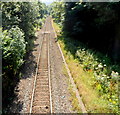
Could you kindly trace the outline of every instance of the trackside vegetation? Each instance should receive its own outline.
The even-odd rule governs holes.
[[[74,59],[78,59],[79,61],[79,65],[83,64],[82,65],[82,69],[87,72],[91,74],[91,80],[92,78],[94,79],[90,81],[95,81],[95,83],[91,84],[96,91],[94,92],[99,92],[99,93],[98,97],[102,96],[103,100],[108,100],[108,104],[106,101],[106,106],[110,110],[104,110],[104,108],[106,107],[101,108],[103,107],[98,108],[99,112],[103,112],[104,111],[104,113],[108,112],[113,113],[111,112],[118,113],[119,111],[119,88],[118,83],[119,85],[120,71],[120,60],[119,62],[120,57],[119,53],[120,53],[120,46],[115,44],[120,44],[120,36],[118,27],[119,28],[120,28],[119,21],[120,17],[119,13],[120,7],[120,2],[116,3],[115,2],[111,3],[112,2],[106,3],[84,3],[77,2],[75,3],[66,3],[65,6],[65,19],[63,23],[63,26],[64,36],[63,40],[65,44],[65,48],[67,51],[68,55],[72,54]],[[76,81],[80,80],[85,77],[79,77]],[[85,84],[89,84],[90,79],[87,79],[88,83]],[[84,95],[83,97],[82,95],[83,99],[84,101]],[[74,68],[70,70],[72,71]],[[82,76],[86,76],[88,75],[84,75]],[[84,86],[85,82],[83,85]],[[100,104],[102,103],[101,101]],[[104,106],[104,102],[103,105]]]
[[[0,2],[0,6],[2,10],[2,27],[0,27],[0,30],[2,30],[2,34],[0,34],[0,37],[2,41],[2,47],[0,47],[0,50],[2,50],[2,92],[3,96],[2,100],[3,114],[8,113],[10,105],[15,95],[14,93],[14,89],[20,79],[21,75],[21,71],[23,64],[27,61],[26,58],[29,53],[32,49],[34,45],[36,31],[40,29],[48,13],[53,17],[54,22],[54,27],[57,33],[58,37],[58,41],[60,45],[71,73],[80,95],[82,99],[88,113],[111,113],[120,114],[119,107],[120,109],[119,98],[119,92],[120,70],[120,2],[104,2],[100,3],[88,2],[54,2],[47,6],[43,3],[39,2]],[[71,100],[73,105],[73,109],[81,113],[81,110],[78,106],[78,102],[75,96],[74,92],[71,91]],[[70,86],[70,90],[72,89]]]
[[[46,6],[45,4],[38,2],[0,2],[1,3],[2,13],[2,28],[0,28],[2,31],[2,33],[0,37],[2,40],[2,47],[0,50],[2,50],[2,63],[3,61],[2,68],[2,87],[3,99],[2,97],[3,105],[3,113],[6,113],[8,104],[11,102],[14,96],[14,88],[21,75],[20,70],[21,70],[21,66],[24,64],[25,60],[25,58],[29,52],[32,48],[33,44],[33,42],[35,39],[35,33],[38,28],[40,28],[45,18],[45,14],[47,13]],[[42,11],[42,15],[41,13]],[[43,14],[44,12],[44,16]]]
[[[119,113],[119,101],[118,99],[119,93],[118,86],[119,88],[120,68],[120,64],[118,63],[114,63],[112,59],[107,55],[89,47],[88,45],[82,42],[78,39],[74,39],[74,37],[70,37],[68,32],[68,29],[66,33],[64,26],[61,28],[60,29],[61,25],[54,23],[54,26],[58,35],[58,42],[59,42],[68,65],[77,87],[79,91],[80,96],[81,96],[86,108],[88,113]],[[76,105],[74,93],[72,93],[71,100],[73,100],[73,106],[77,111],[81,113],[81,111]],[[63,23],[64,25],[66,22]],[[68,23],[69,23],[69,21],[67,22]],[[63,29],[63,33],[62,31]]]
[[[84,102],[87,108],[88,112],[95,112],[99,113],[102,112],[106,113],[109,112],[113,113],[118,111],[118,84],[119,72],[118,74],[119,69],[116,68],[120,68],[116,65],[108,65],[105,58],[104,56],[104,61],[101,61],[101,59],[97,57],[101,54],[95,53],[94,51],[90,51],[89,49],[84,49],[84,47],[82,47],[77,50],[76,51],[75,55],[71,54],[72,49],[73,50],[73,46],[76,47],[73,45],[71,50],[67,51],[65,50],[66,48],[62,42],[64,43],[63,41],[59,43],[61,43],[61,47],[63,48],[66,59],[66,60],[71,71],[71,73],[74,79],[81,96],[82,96]],[[71,48],[71,44],[69,44],[69,41],[65,41],[70,45]],[[82,57],[82,62],[81,60]],[[73,41],[71,42],[73,43]]]
[[[68,37],[75,39],[83,43],[87,44],[88,47],[96,50],[101,52],[110,57],[111,57],[112,61],[117,62],[115,63],[120,62],[120,40],[119,38],[120,34],[119,30],[120,26],[119,18],[120,20],[120,2],[105,2],[101,3],[97,2],[96,3],[90,2],[55,2],[50,5],[51,10],[50,13],[54,19],[56,23],[60,25],[65,32]]]

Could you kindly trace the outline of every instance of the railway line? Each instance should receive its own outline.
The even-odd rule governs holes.
[[[40,39],[39,47],[39,53],[37,63],[36,71],[34,79],[32,94],[31,98],[30,103],[29,113],[32,114],[36,113],[39,114],[61,113],[73,113],[75,112],[71,110],[72,106],[70,101],[69,100],[70,93],[69,95],[68,90],[67,80],[62,71],[62,68],[64,64],[65,64],[69,77],[70,81],[74,87],[73,90],[75,91],[77,99],[79,100],[79,105],[82,110],[83,113],[87,113],[80,97],[79,96],[78,91],[75,85],[69,70],[66,63],[60,47],[58,43],[56,43],[54,38],[56,38],[57,37],[55,33],[55,31],[53,27],[53,22],[51,17],[48,17],[46,20],[44,25],[39,34],[42,37],[38,38]]]
[[[42,41],[40,45],[40,49],[39,54],[37,65],[35,79],[34,78],[34,83],[32,95],[30,109],[30,113],[52,113],[52,109],[51,92],[51,88],[50,75],[50,71],[49,54],[49,40],[50,36],[49,27],[50,25],[49,18],[47,18],[44,26],[42,30],[41,31],[42,37]]]

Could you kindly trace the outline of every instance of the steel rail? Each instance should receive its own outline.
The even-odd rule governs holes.
[[[49,35],[48,44],[48,72],[49,82],[49,86],[50,98],[50,109],[51,113],[53,113],[52,108],[52,93],[51,82],[50,73],[51,75],[50,70],[50,57],[49,53],[50,55],[49,50],[50,45],[49,44],[51,42],[49,42],[51,38],[51,32]],[[50,29],[50,21],[49,23],[49,31]]]
[[[45,34],[43,34],[42,40],[39,46],[40,48],[39,54],[38,57],[36,70],[35,75],[34,83],[32,92],[32,96],[30,104],[30,115],[31,115],[32,111],[33,106],[32,108],[33,105],[34,95],[35,94],[36,82],[38,71],[39,63],[40,61],[41,51],[43,43],[43,40],[45,36]],[[41,30],[45,32],[46,30],[46,21],[43,29],[45,30]]]

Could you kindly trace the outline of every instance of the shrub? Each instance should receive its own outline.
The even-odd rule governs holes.
[[[14,74],[16,73],[17,69],[19,69],[19,68],[23,63],[24,62],[23,59],[25,52],[26,44],[24,38],[24,34],[20,29],[19,27],[15,26],[13,26],[9,31],[5,30],[4,32],[3,30],[3,35],[1,36],[3,44],[2,49],[3,66],[3,72],[9,70],[7,69],[13,70]]]

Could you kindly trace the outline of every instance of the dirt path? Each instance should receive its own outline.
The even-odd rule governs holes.
[[[74,111],[72,111],[72,106],[70,100],[69,102],[70,94],[68,88],[68,84],[69,78],[64,75],[63,70],[63,66],[64,64],[58,47],[56,42],[55,41],[55,35],[54,31],[52,27],[51,18],[49,20],[49,26],[45,26],[47,27],[48,27],[48,31],[50,32],[49,41],[49,51],[50,59],[49,57],[50,63],[50,76],[51,80],[52,98],[52,103],[53,113],[74,113]],[[46,27],[44,26],[41,31],[38,32],[38,36],[36,40],[35,40],[33,52],[32,50],[31,52],[28,59],[25,64],[23,71],[23,76],[20,81],[17,87],[15,92],[17,96],[15,101],[13,103],[11,108],[11,112],[16,113],[29,113],[30,108],[30,104],[32,92],[34,79],[38,56],[40,49],[40,45],[43,38],[42,34],[43,30]]]

